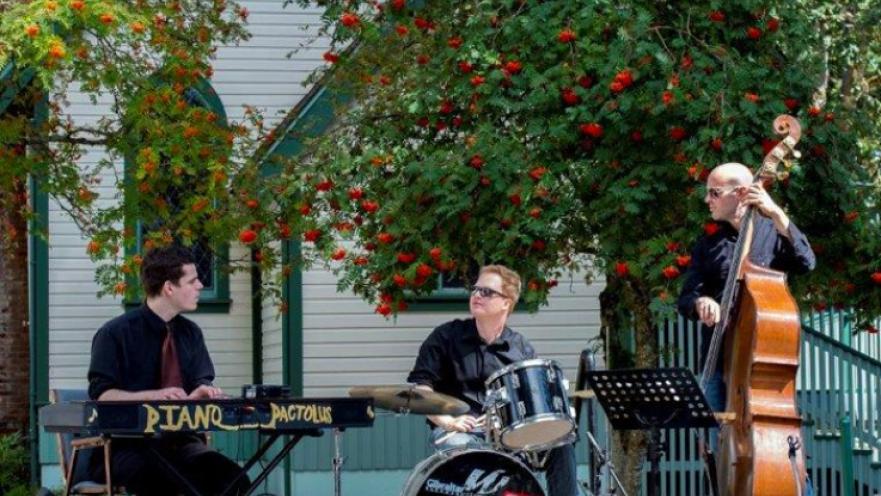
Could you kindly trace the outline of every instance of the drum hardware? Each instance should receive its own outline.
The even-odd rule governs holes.
[[[595,472],[597,476],[601,473],[603,466],[607,466],[608,470],[616,485],[609,488],[609,495],[616,495],[619,488],[622,495],[625,496],[629,496],[621,482],[615,470],[615,468],[606,450],[602,449],[590,431],[585,432],[590,444],[597,456],[598,463]],[[587,493],[591,496],[598,496],[600,495],[591,493],[588,489]]]
[[[507,390],[503,389],[499,389],[495,390],[491,390],[487,395],[487,399],[484,404],[494,405],[498,403],[506,403],[510,401],[510,399],[508,396]]]
[[[342,430],[338,428],[333,428],[334,442],[334,451],[335,455],[332,461],[332,465],[334,481],[334,496],[341,496],[341,474],[342,466],[346,458],[342,456],[342,451],[341,447],[342,441]]]
[[[550,450],[541,452],[537,451],[523,451],[519,453],[526,458],[528,462],[531,467],[537,470],[544,470],[550,454]]]
[[[483,402],[484,414],[476,419],[485,426],[487,448],[459,447],[440,451],[418,464],[404,486],[401,496],[424,496],[442,494],[503,494],[508,493],[538,496],[545,495],[532,471],[546,468],[552,448],[574,442],[577,436],[573,408],[569,403],[569,383],[559,366],[551,360],[533,359],[511,364],[493,373],[486,382],[486,394]],[[447,396],[422,390],[413,391],[413,386],[353,387],[350,396],[372,396],[377,407],[398,412],[405,408],[417,413],[417,405],[424,410],[420,413],[460,415],[468,411],[467,404],[461,412],[438,412]],[[447,432],[438,438],[434,444],[441,445],[459,432]],[[425,398],[411,398],[419,393],[429,393]],[[440,400],[427,411],[427,404],[433,400]]]

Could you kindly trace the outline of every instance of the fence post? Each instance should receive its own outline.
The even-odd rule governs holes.
[[[842,496],[854,496],[854,472],[853,449],[853,436],[850,412],[846,412],[840,421],[840,438],[841,466]]]

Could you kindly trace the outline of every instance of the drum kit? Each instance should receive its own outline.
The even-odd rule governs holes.
[[[574,441],[577,436],[575,413],[569,402],[568,382],[559,366],[552,360],[532,359],[511,364],[495,372],[486,382],[487,393],[482,418],[485,427],[486,447],[464,447],[440,451],[419,463],[406,481],[401,496],[474,495],[497,495],[510,494],[536,496],[546,495],[534,473],[545,465],[548,450]],[[461,415],[470,411],[467,404],[455,398],[412,385],[396,386],[355,387],[348,392],[352,397],[373,397],[375,407],[401,414]]]

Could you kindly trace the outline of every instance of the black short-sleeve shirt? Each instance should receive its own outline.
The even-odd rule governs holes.
[[[167,332],[165,322],[145,304],[108,322],[98,330],[92,341],[91,359],[88,375],[90,398],[96,399],[108,389],[118,389],[132,392],[159,389],[161,382],[161,363],[162,345]],[[168,324],[172,330],[185,390],[188,394],[201,384],[211,384],[215,376],[214,368],[205,344],[201,329],[192,321],[178,314]]]
[[[449,395],[464,401],[468,404],[472,415],[479,415],[482,411],[485,398],[485,381],[496,371],[512,363],[536,357],[534,349],[525,337],[506,326],[499,338],[492,344],[486,344],[478,334],[474,318],[465,320],[454,320],[437,327],[423,342],[413,368],[408,377],[408,382],[432,387],[437,392]]]

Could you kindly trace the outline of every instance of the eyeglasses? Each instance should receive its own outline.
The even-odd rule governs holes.
[[[489,298],[495,296],[506,298],[506,295],[491,288],[480,286],[474,286],[471,292],[472,296],[479,296],[482,298]]]
[[[740,186],[734,186],[727,188],[721,188],[717,187],[713,188],[707,188],[706,191],[710,198],[717,199],[726,194],[738,188]]]

